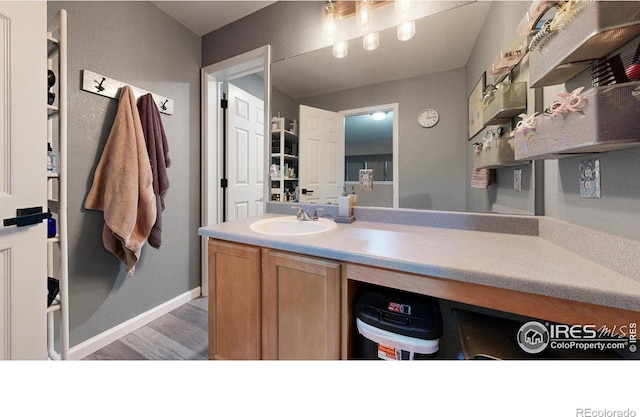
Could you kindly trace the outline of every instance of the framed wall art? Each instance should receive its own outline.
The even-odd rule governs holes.
[[[469,132],[468,141],[483,129],[482,99],[484,90],[486,86],[486,72],[484,72],[473,89],[468,99],[468,116],[469,114],[468,122]]]

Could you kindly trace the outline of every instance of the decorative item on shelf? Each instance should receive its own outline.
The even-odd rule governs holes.
[[[597,63],[590,67],[590,71],[592,79],[592,87],[595,87],[608,85],[624,83],[629,81],[626,74],[620,53],[613,56],[603,61]]]
[[[47,102],[49,105],[53,105],[55,98],[56,94],[50,90],[55,85],[56,79],[55,73],[50,69],[48,71],[48,92],[47,90],[48,97]]]
[[[587,104],[587,99],[580,94],[585,87],[578,87],[570,93],[562,92],[557,94],[561,99],[553,102],[543,113],[545,115],[554,117],[560,115],[565,117],[570,113],[581,113],[583,116],[583,110]]]
[[[559,2],[557,5],[557,10],[554,17],[551,21],[551,30],[556,31],[562,29],[572,21],[576,18],[576,17],[583,9],[577,6],[578,0],[568,0],[570,1]]]
[[[57,227],[55,218],[53,218],[51,214],[51,210],[49,209],[48,214],[49,212],[49,216],[47,220],[47,237],[49,238],[53,238],[56,236],[57,232]]]
[[[543,25],[541,29],[535,34],[529,45],[528,49],[531,51],[541,51],[546,45],[558,32],[551,29],[551,21],[546,21]]]
[[[270,176],[272,179],[281,177],[280,176],[280,169],[278,165],[274,164],[272,164],[270,168]]]
[[[47,171],[50,172],[56,172],[58,171],[57,160],[57,156],[55,152],[52,147],[51,143],[47,143]]]
[[[488,84],[483,91],[482,102],[484,106],[482,107],[486,107],[486,104],[494,97],[496,90],[497,92],[497,87],[492,84]]]
[[[546,13],[549,9],[557,4],[557,0],[540,0],[532,2],[531,6],[516,28],[517,35],[522,36],[528,35],[536,26],[540,20]]]
[[[488,72],[494,77],[496,77],[507,73],[520,63],[526,53],[528,45],[527,36],[523,36],[512,40],[505,44],[498,57],[492,64],[492,69]]]
[[[525,129],[534,129],[535,127],[537,112],[534,112],[534,113],[530,115],[524,114],[524,113],[519,115],[519,116],[522,120],[518,121],[516,125],[516,131],[522,131]]]
[[[640,42],[634,53],[622,59],[625,70],[625,74],[629,81],[635,81],[640,80]]]

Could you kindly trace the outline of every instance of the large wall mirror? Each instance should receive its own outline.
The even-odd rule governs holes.
[[[397,180],[395,190],[388,188],[386,197],[373,198],[364,191],[359,192],[361,205],[447,211],[485,211],[524,214],[534,214],[533,199],[533,181],[527,181],[532,177],[533,165],[522,167],[523,187],[518,191],[513,191],[513,169],[500,168],[503,186],[491,186],[484,191],[470,188],[472,169],[470,165],[471,143],[468,139],[467,119],[468,115],[467,61],[489,14],[491,2],[462,3],[451,9],[415,20],[415,37],[407,41],[398,41],[396,26],[379,32],[379,48],[372,51],[364,50],[361,37],[348,40],[348,56],[339,59],[333,56],[331,46],[271,63],[271,104],[272,116],[281,116],[300,123],[300,105],[346,114],[355,109],[367,108],[393,103],[397,108],[394,118],[398,136],[397,150],[380,151],[367,162],[364,153],[349,158],[349,151],[342,148],[340,155],[338,179],[349,184],[356,178],[350,170],[365,163],[387,172],[376,172],[376,181],[381,181],[379,190]],[[440,119],[433,127],[423,127],[418,122],[418,114],[425,109],[436,109]],[[474,199],[474,192],[491,202],[485,210],[468,203]],[[505,197],[514,201],[515,210],[499,210],[499,199]],[[368,117],[365,129],[375,129],[375,119]],[[362,130],[371,138],[371,151],[375,145],[375,132]],[[360,148],[366,147],[366,137],[360,137]]]

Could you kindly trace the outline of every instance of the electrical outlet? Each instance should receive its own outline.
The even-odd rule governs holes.
[[[522,170],[520,169],[514,169],[514,190],[519,192],[522,191]]]
[[[583,161],[579,164],[579,178],[580,196],[583,198],[601,198],[600,181],[600,168],[599,159],[593,159],[595,160]]]

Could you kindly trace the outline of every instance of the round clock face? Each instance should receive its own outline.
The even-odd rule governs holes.
[[[437,111],[433,109],[425,109],[419,113],[418,118],[418,123],[423,127],[433,127],[437,123],[439,119],[439,115]]]

